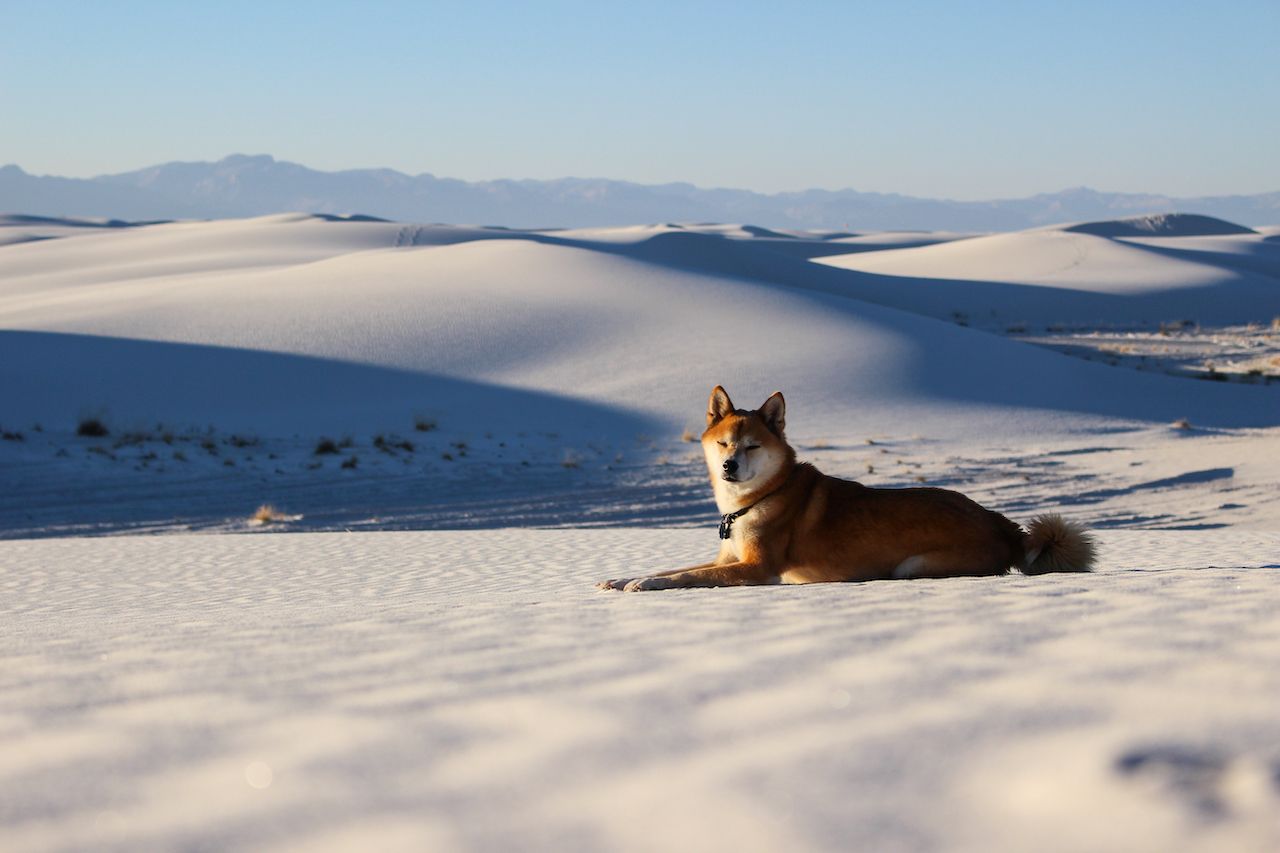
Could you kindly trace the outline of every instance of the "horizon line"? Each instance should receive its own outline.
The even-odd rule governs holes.
[[[1227,193],[1192,196],[1176,196],[1161,192],[1100,190],[1082,184],[1049,191],[1034,192],[1027,195],[972,199],[959,199],[950,197],[909,195],[904,193],[861,190],[851,187],[832,188],[812,186],[806,188],[771,192],[741,187],[703,186],[687,180],[646,183],[624,178],[567,175],[554,178],[517,178],[513,177],[470,179],[439,175],[426,171],[413,173],[387,166],[363,166],[328,170],[317,168],[295,161],[277,158],[270,153],[250,154],[234,152],[216,160],[168,160],[122,171],[97,173],[88,176],[30,172],[17,163],[0,164],[0,170],[14,169],[31,177],[90,181],[174,165],[216,165],[237,160],[248,161],[255,160],[294,166],[322,174],[339,174],[349,172],[390,172],[410,178],[425,178],[469,184],[520,183],[530,182],[547,184],[565,181],[597,181],[652,188],[675,186],[686,186],[701,192],[722,191],[748,193],[765,197],[774,197],[818,192],[835,194],[852,193],[863,195],[946,202],[956,204],[977,204],[1030,199],[1076,192],[1085,192],[1101,195],[1145,197],[1173,200],[1190,200],[1248,198],[1280,193],[1280,188],[1249,193]]]

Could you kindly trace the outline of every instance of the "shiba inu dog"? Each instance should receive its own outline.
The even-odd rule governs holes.
[[[1090,571],[1094,555],[1093,539],[1082,527],[1053,513],[1032,518],[1026,530],[999,513],[984,508],[960,493],[938,488],[873,488],[822,474],[810,464],[797,462],[794,450],[785,439],[785,402],[781,392],[772,394],[757,411],[737,410],[722,387],[717,385],[710,395],[702,444],[721,517],[719,555],[712,562],[640,577],[602,581],[598,588],[636,591],[696,587],[999,575],[1015,566],[1025,574]]]

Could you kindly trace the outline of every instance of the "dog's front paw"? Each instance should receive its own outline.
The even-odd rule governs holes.
[[[624,589],[625,592],[660,590],[674,588],[679,585],[672,577],[644,577],[634,579],[625,584]]]
[[[630,578],[623,578],[621,579],[614,579],[601,581],[596,584],[596,588],[600,590],[623,590],[632,579]]]

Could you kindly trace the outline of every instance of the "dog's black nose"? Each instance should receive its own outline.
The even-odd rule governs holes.
[[[725,473],[731,474],[735,473],[738,468],[738,462],[733,459],[723,460],[722,467]]]

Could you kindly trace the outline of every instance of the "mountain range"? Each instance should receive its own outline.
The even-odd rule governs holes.
[[[1248,225],[1280,224],[1280,192],[1245,195],[1178,198],[1154,194],[1107,193],[1082,187],[1020,199],[957,201],[845,190],[813,189],[772,194],[736,189],[702,189],[687,183],[648,185],[608,179],[502,180],[471,182],[425,174],[411,175],[389,169],[362,169],[324,172],[264,155],[234,155],[215,162],[173,162],[124,173],[82,178],[31,175],[16,165],[0,167],[0,212],[63,217],[100,217],[136,220],[247,217],[287,211],[334,214],[359,214],[403,221],[483,224],[524,228],[601,226],[659,222],[747,222],[778,229],[1010,231],[1050,224],[1161,213],[1192,211]]]

